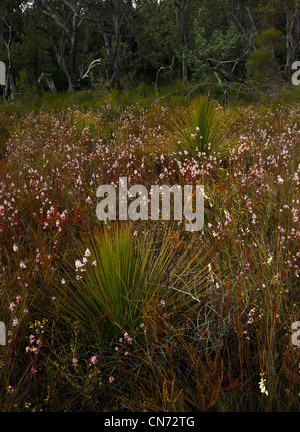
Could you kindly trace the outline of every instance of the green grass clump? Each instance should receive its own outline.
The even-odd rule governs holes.
[[[192,261],[186,250],[175,263],[172,252],[172,233],[168,231],[160,238],[154,238],[152,234],[133,235],[130,227],[113,227],[93,236],[87,241],[81,240],[86,249],[78,250],[78,260],[74,255],[73,262],[82,267],[75,269],[76,265],[66,265],[62,277],[68,281],[70,286],[67,302],[65,300],[66,286],[60,284],[56,289],[54,295],[61,304],[61,309],[68,319],[79,322],[86,332],[94,332],[100,342],[106,344],[118,340],[118,335],[125,332],[134,333],[147,314],[149,305],[163,299],[172,297],[174,304],[184,297],[185,305],[197,304],[205,287],[205,281],[203,277],[205,266],[203,265],[205,256],[201,247],[196,253]],[[185,279],[190,274],[188,283]],[[70,262],[69,256],[66,263]]]
[[[218,106],[215,102],[204,96],[199,99],[195,100],[187,110],[182,111],[174,117],[173,121],[170,125],[171,131],[175,144],[175,148],[182,152],[187,152],[192,158],[199,159],[198,153],[202,153],[210,154],[213,152],[225,153],[229,145],[233,146],[236,139],[232,131],[234,123],[236,119],[233,113]]]

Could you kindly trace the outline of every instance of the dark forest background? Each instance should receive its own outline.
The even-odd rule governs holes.
[[[92,0],[37,0],[29,2],[14,0],[0,0],[0,60],[7,64],[7,85],[12,93],[23,96],[42,91],[42,80],[38,81],[43,72],[53,79],[56,91],[77,91],[81,89],[93,89],[100,90],[113,87],[135,89],[146,92],[148,88],[155,89],[171,85],[211,85],[223,96],[228,90],[238,92],[255,87],[262,89],[291,82],[293,63],[300,58],[300,0],[270,0],[266,1],[246,0]]]

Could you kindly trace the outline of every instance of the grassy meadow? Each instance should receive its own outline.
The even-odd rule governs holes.
[[[50,95],[38,102],[28,99],[19,104],[0,105],[0,320],[6,324],[7,344],[0,347],[0,411],[132,412],[267,411],[299,411],[299,348],[292,343],[292,323],[299,320],[299,229],[300,105],[296,98],[292,103],[235,104],[223,105],[205,97],[137,95],[113,91],[98,98],[87,92],[70,95]],[[205,189],[204,229],[190,234],[185,230],[184,221],[99,221],[96,216],[96,189],[103,184],[117,185],[121,176],[128,176],[128,185],[202,185]]]

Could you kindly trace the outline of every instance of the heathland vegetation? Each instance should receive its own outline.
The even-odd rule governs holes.
[[[41,110],[26,112],[24,105],[9,105],[1,108],[1,169],[0,189],[1,253],[0,297],[1,317],[7,328],[7,345],[0,348],[0,402],[2,411],[152,410],[173,411],[213,410],[220,411],[296,411],[298,406],[299,350],[292,342],[292,323],[298,320],[299,278],[299,134],[300,111],[297,105],[223,107],[211,101],[207,110],[207,100],[203,96],[192,101],[177,96],[159,99],[113,93],[88,107],[87,95],[66,96],[66,109],[63,96],[45,100]],[[119,177],[126,175],[131,184],[180,184],[202,184],[205,188],[205,222],[203,231],[187,234],[183,224],[173,221],[100,222],[96,216],[96,189],[101,184],[117,184]],[[222,130],[222,134],[213,134],[215,125]],[[178,149],[178,124],[180,124],[180,145]]]
[[[297,61],[296,43],[286,44],[298,40],[299,1],[240,2],[214,1],[95,1],[89,10],[85,1],[38,1],[23,3],[6,0],[0,4],[0,59],[7,64],[6,103],[0,104],[0,321],[6,325],[6,345],[0,345],[0,411],[196,412],[201,411],[297,411],[299,406],[299,343],[293,323],[299,321],[299,210],[300,124],[299,87],[290,84],[292,62]],[[204,228],[198,232],[186,232],[184,220],[156,221],[100,221],[96,214],[98,186],[117,185],[120,177],[126,177],[130,185],[204,185]],[[37,79],[44,72],[57,89],[44,87]],[[97,57],[101,60],[84,79],[84,73]],[[74,14],[74,4],[83,8]]]

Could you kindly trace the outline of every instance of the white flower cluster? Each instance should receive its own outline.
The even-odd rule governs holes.
[[[75,262],[76,272],[80,270],[82,272],[86,271],[84,267],[88,260],[87,258],[91,256],[91,253],[89,249],[86,249],[85,254],[86,255],[82,258],[82,262],[81,260],[76,260]],[[78,280],[82,279],[82,277],[78,275],[76,277],[77,281]],[[96,266],[96,261],[93,261],[92,264],[94,266]]]
[[[259,385],[261,392],[262,393],[264,393],[267,397],[268,395],[268,391],[266,389],[266,385],[265,387],[266,381],[264,377],[264,373],[262,373],[264,372],[260,373],[261,377],[261,382],[260,380]]]

